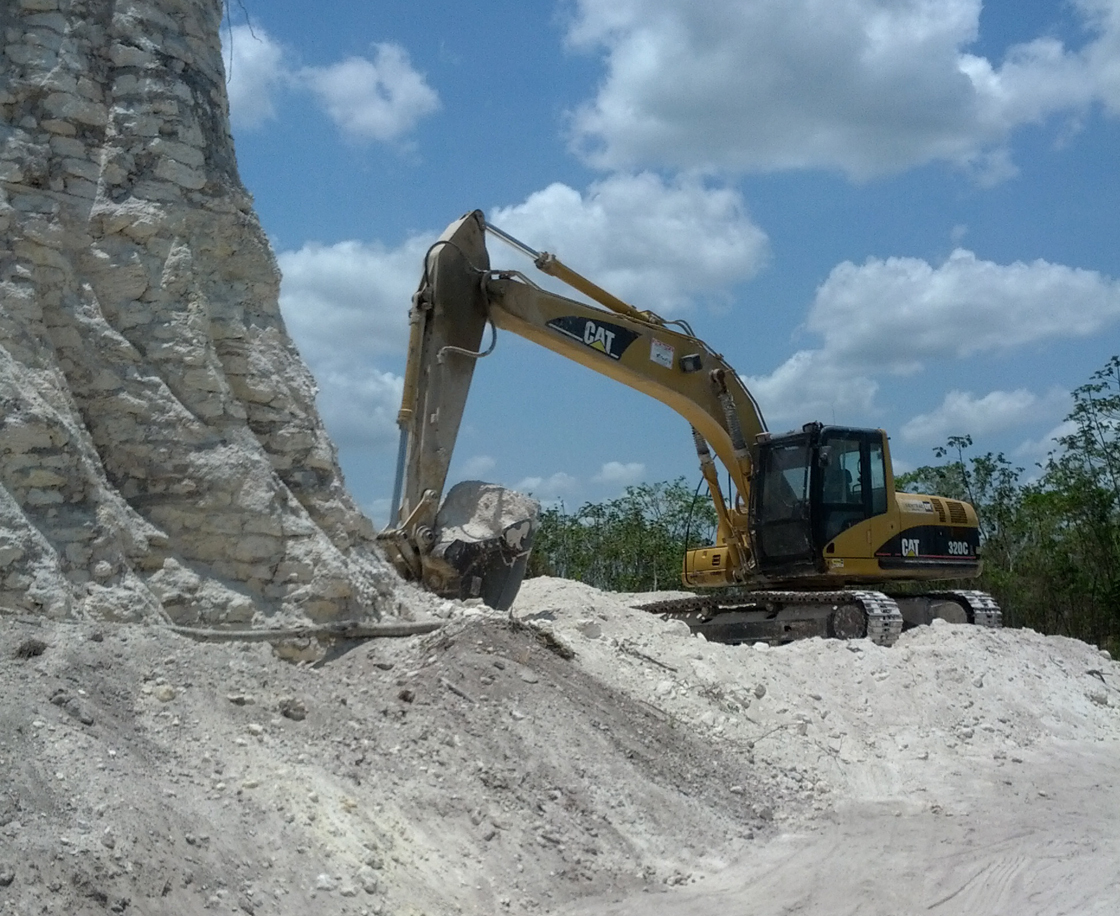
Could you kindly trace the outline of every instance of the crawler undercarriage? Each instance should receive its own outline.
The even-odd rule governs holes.
[[[931,623],[934,619],[992,627],[1002,627],[1001,611],[989,594],[974,590],[940,591],[914,595],[890,595],[870,590],[837,590],[833,591],[769,591],[751,592],[741,596],[719,598],[706,596],[660,601],[637,606],[666,619],[682,620],[696,633],[711,641],[732,644],[761,641],[778,644],[811,637],[850,639],[867,638],[878,645],[891,646],[905,628]]]

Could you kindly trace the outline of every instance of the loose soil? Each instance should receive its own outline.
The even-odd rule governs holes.
[[[781,647],[715,645],[629,605],[632,599],[554,578],[527,581],[510,615],[449,603],[445,627],[427,636],[304,646],[196,642],[155,626],[0,618],[0,913],[286,914],[701,913],[1116,913],[1120,908],[1120,666],[1090,646],[1064,638],[942,624],[906,632],[893,648],[815,639]]]

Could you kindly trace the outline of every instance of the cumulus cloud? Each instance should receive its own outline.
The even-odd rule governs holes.
[[[397,44],[379,43],[374,46],[374,59],[351,57],[327,67],[308,67],[299,74],[324,106],[329,116],[347,137],[360,141],[394,142],[411,131],[421,119],[441,108],[438,95],[426,82],[423,76],[412,68],[407,52]]]
[[[1043,463],[1048,455],[1058,449],[1058,440],[1075,433],[1078,428],[1076,421],[1066,420],[1056,426],[1037,440],[1026,440],[1017,447],[1013,453],[1016,459],[1029,461],[1033,463]]]
[[[584,194],[559,182],[531,195],[523,203],[493,210],[487,219],[537,250],[549,250],[574,269],[614,294],[640,308],[670,314],[701,302],[728,304],[730,287],[755,275],[767,261],[769,249],[766,235],[750,219],[739,192],[682,176],[669,183],[650,173],[633,175],[616,175],[591,185]],[[492,262],[505,266],[492,244]],[[560,287],[569,296],[572,290]]]
[[[566,496],[570,496],[578,491],[578,479],[564,472],[556,472],[548,477],[532,476],[523,478],[511,488],[517,491],[529,494],[546,505],[559,503]]]
[[[474,479],[481,478],[490,473],[496,466],[496,461],[492,456],[486,455],[475,455],[465,461],[457,475],[463,479]]]
[[[398,439],[396,420],[403,388],[403,378],[390,372],[383,372],[370,365],[353,364],[342,369],[331,368],[321,371],[310,365],[321,388],[317,404],[324,422],[334,441],[341,446],[380,447],[396,443]]]
[[[1089,37],[1082,47],[1072,49],[1047,36],[1011,47],[997,63],[967,51],[979,36],[981,0],[851,0],[840,4],[813,0],[708,0],[577,0],[567,36],[573,48],[604,53],[607,71],[595,98],[576,110],[571,121],[575,146],[596,166],[615,169],[656,165],[680,168],[751,170],[806,168],[840,169],[859,180],[937,160],[974,168],[982,179],[996,181],[1014,171],[1004,145],[1015,128],[1056,115],[1077,117],[1095,101],[1120,114],[1120,17],[1114,0],[1077,0],[1074,7]]]
[[[621,486],[628,486],[642,481],[645,474],[645,465],[640,462],[630,462],[624,463],[616,461],[610,461],[602,465],[600,471],[592,478],[593,482]]]
[[[283,47],[272,39],[262,28],[237,25],[222,31],[223,54],[227,71],[231,122],[235,128],[253,129],[275,117],[274,94],[290,82],[290,70],[286,62],[287,55]]]
[[[748,382],[772,418],[827,417],[834,406],[843,402],[846,414],[870,412],[878,384],[876,376],[913,374],[935,360],[968,358],[982,353],[1005,352],[1050,340],[1095,335],[1120,321],[1120,282],[1098,273],[1042,261],[1004,265],[978,259],[971,251],[957,250],[939,267],[914,258],[870,259],[860,266],[847,261],[837,266],[818,290],[804,327],[823,338],[820,348],[798,351],[772,374]]]
[[[1087,336],[1120,319],[1120,282],[1094,272],[1040,260],[1003,265],[979,259],[971,251],[956,249],[940,267],[916,258],[869,259],[860,266],[847,261],[837,266],[817,292],[806,326],[824,336],[826,349],[849,364],[874,359],[892,371],[902,373],[919,370],[927,360],[945,357],[966,357],[982,352],[1011,350],[1040,340]]]
[[[439,95],[412,65],[407,51],[398,44],[386,42],[373,44],[373,58],[353,56],[326,66],[298,66],[295,53],[278,42],[258,26],[237,25],[223,32],[223,46],[228,76],[231,121],[236,129],[253,129],[276,117],[276,99],[283,90],[308,92],[318,101],[343,135],[357,142],[402,143],[421,119],[441,109]]]
[[[290,333],[320,385],[319,406],[332,437],[341,445],[372,445],[396,440],[395,420],[402,391],[401,377],[378,367],[388,357],[403,358],[407,342],[407,317],[412,294],[419,280],[420,264],[432,238],[412,237],[394,250],[374,243],[347,241],[329,246],[309,244],[296,251],[281,252],[277,257],[283,274],[279,303]]]
[[[811,419],[831,422],[840,419],[846,422],[856,416],[868,416],[873,412],[875,396],[880,384],[868,375],[863,367],[856,369],[835,359],[832,353],[822,350],[802,350],[796,352],[770,375],[744,378],[744,382],[762,408],[770,429],[777,432],[786,424],[799,424]]]
[[[1057,414],[1068,407],[1069,397],[1064,391],[1052,391],[1042,399],[1024,388],[1011,391],[994,391],[982,397],[976,397],[973,393],[953,390],[946,394],[941,404],[932,412],[914,417],[902,426],[900,433],[903,440],[909,443],[928,443],[940,444],[953,435],[972,435],[978,439],[1035,421],[1040,417]]]
[[[283,275],[280,302],[284,317],[305,358],[314,364],[329,364],[341,360],[349,363],[356,354],[364,358],[389,354],[403,354],[408,334],[408,313],[412,294],[419,283],[424,255],[436,235],[412,237],[396,249],[379,244],[350,240],[327,246],[310,242],[298,250],[281,252],[277,257]]]

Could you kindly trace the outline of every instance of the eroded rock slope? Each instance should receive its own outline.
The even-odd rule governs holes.
[[[56,617],[86,614],[131,619],[165,615],[180,624],[241,625],[263,618],[318,621],[380,614],[393,608],[391,575],[372,547],[372,529],[344,489],[335,453],[314,406],[315,385],[287,335],[277,304],[280,273],[236,168],[220,46],[221,0],[6,0],[0,7],[0,478],[0,605]]]

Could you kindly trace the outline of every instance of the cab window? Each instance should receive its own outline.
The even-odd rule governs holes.
[[[871,515],[878,515],[887,512],[887,492],[886,483],[885,460],[882,441],[877,437],[869,441],[869,459],[871,506]]]
[[[886,479],[884,453],[881,438],[875,433],[859,431],[836,431],[824,437],[820,474],[821,509],[818,520],[818,533],[822,543],[826,543],[851,526],[870,517],[887,512]]]

